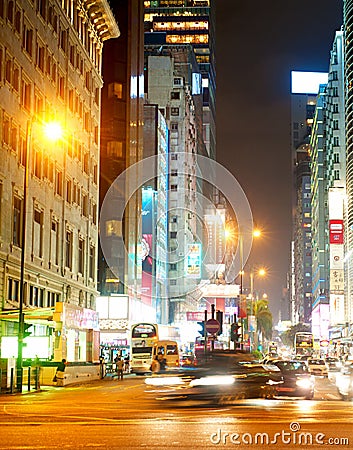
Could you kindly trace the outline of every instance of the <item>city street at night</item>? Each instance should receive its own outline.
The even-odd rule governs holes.
[[[335,386],[328,379],[316,378],[315,398],[311,401],[294,399],[278,399],[270,400],[256,399],[236,400],[233,405],[219,406],[209,406],[183,402],[175,403],[146,399],[144,377],[130,375],[121,382],[110,378],[79,386],[62,388],[46,387],[40,392],[1,396],[1,449],[81,448],[124,449],[146,448],[151,449],[177,448],[181,449],[230,448],[265,448],[269,446],[276,448],[306,448],[333,445],[339,448],[352,448],[353,434],[351,425],[353,418],[353,403],[340,401]]]

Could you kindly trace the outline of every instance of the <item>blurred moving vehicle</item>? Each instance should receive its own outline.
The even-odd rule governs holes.
[[[185,371],[181,369],[178,375],[174,372],[163,376],[159,375],[145,379],[149,394],[160,400],[179,400],[186,399],[218,404],[230,404],[236,400],[244,398],[273,398],[276,393],[276,385],[284,381],[280,371],[277,367],[242,360],[242,355],[216,355],[212,354],[203,366]]]
[[[328,367],[329,371],[338,371],[341,369],[342,365],[342,364],[339,358],[335,357],[326,357],[325,361]]]
[[[340,395],[343,400],[348,400],[353,398],[353,364],[349,364],[343,366],[340,372],[336,376],[336,386],[338,391]]]
[[[180,361],[180,366],[183,367],[194,367],[197,365],[197,361],[194,355],[186,354],[184,355],[182,355]]]
[[[305,399],[312,399],[314,395],[315,378],[309,373],[308,367],[304,361],[290,360],[278,360],[271,363],[279,368],[283,377],[283,383],[276,386],[277,395],[282,396],[301,397],[305,397]]]
[[[313,375],[328,377],[328,367],[324,359],[309,358],[307,361],[308,369],[309,367],[309,372]]]

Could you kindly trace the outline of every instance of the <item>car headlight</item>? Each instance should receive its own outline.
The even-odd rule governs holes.
[[[231,376],[208,376],[210,377],[206,377],[198,379],[192,380],[190,383],[190,387],[201,386],[209,386],[226,385],[230,385],[234,383],[235,379]]]
[[[313,383],[311,379],[307,378],[304,378],[296,380],[296,386],[301,387],[299,388],[310,389],[312,387]]]

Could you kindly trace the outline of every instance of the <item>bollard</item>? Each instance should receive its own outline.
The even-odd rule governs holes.
[[[28,370],[28,391],[30,391],[31,387],[31,368],[29,365]]]
[[[39,378],[39,374],[40,370],[39,367],[36,367],[35,370],[35,390],[39,390],[40,389]]]
[[[14,370],[15,369],[11,368],[10,377],[10,391],[12,395],[14,392]]]

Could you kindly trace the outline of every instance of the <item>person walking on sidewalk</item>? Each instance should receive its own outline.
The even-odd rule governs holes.
[[[125,363],[123,359],[122,358],[118,358],[118,360],[116,364],[117,374],[118,380],[123,380],[123,372]]]

